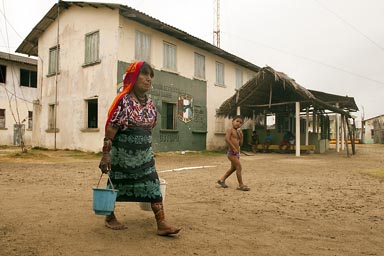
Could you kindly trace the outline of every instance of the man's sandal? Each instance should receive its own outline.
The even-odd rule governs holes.
[[[224,182],[220,180],[218,180],[217,183],[218,184],[223,188],[228,188],[228,185]]]

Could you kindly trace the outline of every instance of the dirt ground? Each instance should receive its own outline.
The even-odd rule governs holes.
[[[138,203],[117,203],[116,210],[117,217],[129,228],[121,231],[114,231],[104,227],[104,217],[94,214],[92,207],[92,187],[96,186],[100,173],[98,169],[99,156],[75,151],[30,151],[23,155],[18,148],[0,148],[0,255],[71,255],[75,256],[96,255],[279,255],[384,255],[384,145],[357,145],[357,155],[348,158],[345,151],[338,153],[333,149],[325,154],[307,154],[297,157],[293,154],[261,153],[241,157],[244,181],[252,190],[246,193],[236,190],[237,183],[234,175],[227,180],[228,189],[216,187],[215,182],[230,166],[224,153],[161,153],[156,156],[156,163],[159,176],[167,181],[165,203],[166,217],[170,223],[183,228],[179,235],[172,237],[160,237],[155,234],[156,226],[152,212],[141,210]]]

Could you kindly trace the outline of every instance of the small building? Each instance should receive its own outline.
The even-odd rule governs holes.
[[[249,120],[253,120],[252,130],[256,129],[261,139],[265,136],[266,130],[269,129],[274,139],[274,144],[279,144],[285,132],[289,131],[295,134],[296,143],[295,144],[296,154],[299,155],[300,151],[300,147],[305,148],[314,148],[316,153],[323,153],[329,148],[330,134],[330,116],[335,114],[336,135],[337,141],[340,141],[340,131],[343,130],[345,135],[345,139],[352,134],[354,123],[349,120],[354,118],[350,115],[350,112],[356,112],[358,109],[353,98],[345,96],[340,96],[307,89],[296,83],[295,80],[289,77],[285,74],[277,71],[270,67],[263,67],[252,80],[249,81],[243,86],[231,97],[224,101],[217,112],[218,116],[227,117],[231,117],[240,114]],[[274,121],[273,125],[268,124],[266,120],[268,116],[273,116]]]
[[[23,57],[18,55],[0,52],[0,145],[14,145],[21,146],[31,144],[32,138],[33,116],[33,100],[35,100],[37,95],[37,60],[32,58]]]
[[[153,88],[150,93],[159,112],[158,124],[153,133],[154,148],[158,151],[218,149],[224,146],[223,132],[225,123],[216,119],[216,111],[223,100],[232,95],[235,90],[255,76],[260,67],[165,23],[127,6],[118,4],[59,1],[47,13],[23,41],[16,51],[25,54],[38,57],[38,92],[34,107],[34,124],[32,145],[49,148],[72,149],[100,152],[108,109],[122,83],[123,75],[128,64],[140,59],[149,62],[155,70]]]
[[[380,115],[375,117],[363,120],[362,123],[362,143],[369,144],[374,143],[383,144],[384,142],[384,115]]]

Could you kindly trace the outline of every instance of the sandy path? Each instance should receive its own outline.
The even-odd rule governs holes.
[[[229,189],[216,188],[215,182],[228,167],[229,163],[224,154],[214,155],[163,153],[156,157],[157,168],[160,174],[167,182],[165,206],[168,221],[183,227],[181,234],[171,238],[155,236],[155,222],[152,213],[140,209],[137,203],[117,204],[116,213],[120,220],[130,228],[123,231],[108,230],[103,225],[103,217],[95,215],[92,210],[92,188],[96,185],[100,173],[97,167],[99,159],[94,157],[78,157],[79,153],[73,154],[69,151],[45,152],[34,158],[18,157],[8,158],[4,150],[0,150],[0,255],[188,255],[380,255],[384,255],[384,145],[357,145],[357,155],[347,159],[346,153],[308,154],[298,158],[291,154],[256,154],[252,156],[242,156],[245,183],[253,189],[248,192],[237,191],[235,176],[228,178]],[[167,172],[161,171],[190,166],[215,166],[208,168]],[[372,175],[376,172],[383,176]]]

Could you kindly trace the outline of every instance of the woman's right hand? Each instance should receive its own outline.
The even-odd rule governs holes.
[[[99,167],[101,170],[101,172],[107,174],[111,169],[111,160],[109,152],[103,152],[101,161],[100,162]]]
[[[111,160],[110,153],[112,146],[112,139],[108,138],[104,138],[103,143],[102,154],[102,158],[100,162],[99,167],[101,169],[102,173],[108,173],[111,169]],[[113,130],[113,128],[109,128],[108,132],[110,130],[114,131]]]

